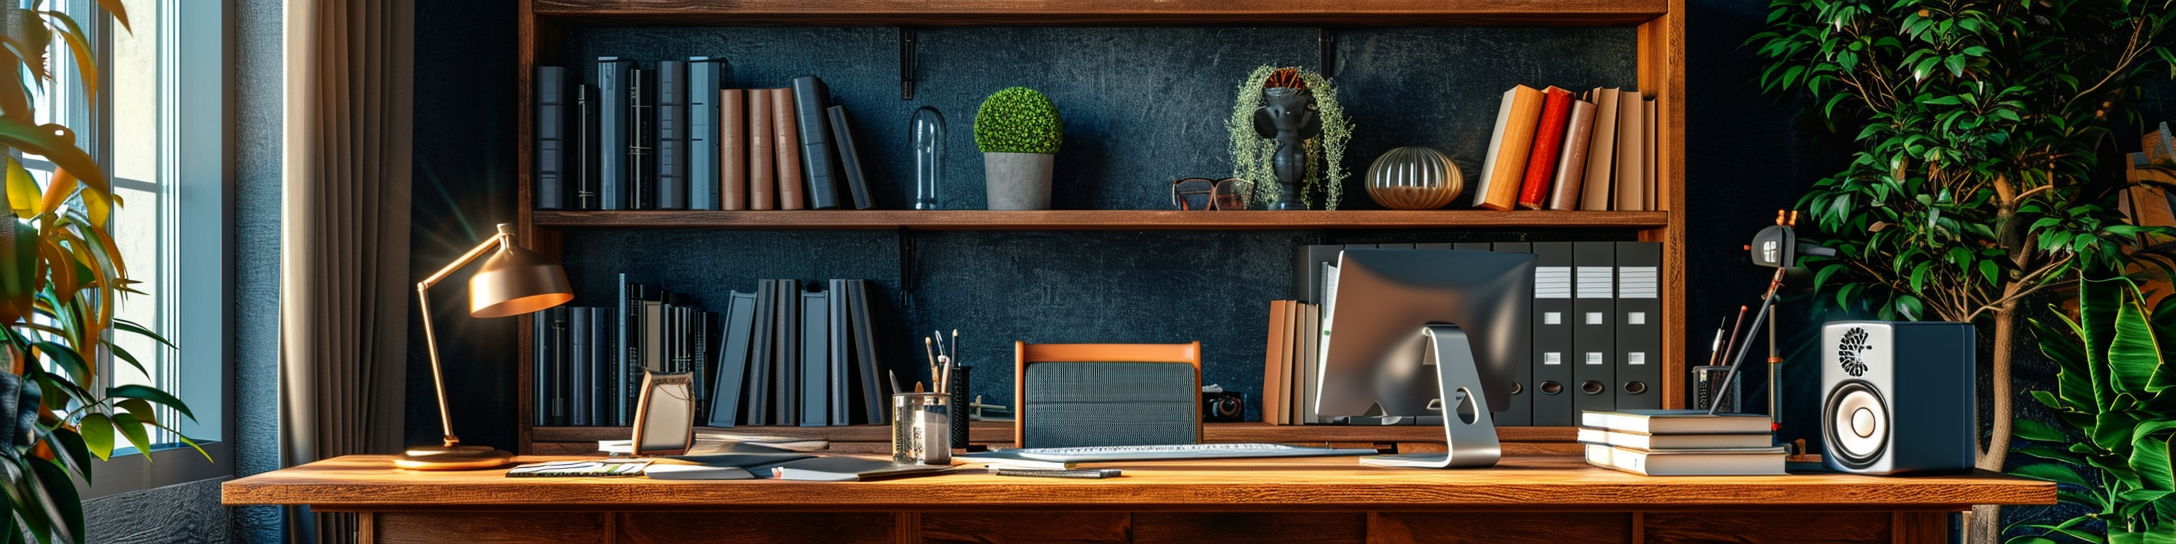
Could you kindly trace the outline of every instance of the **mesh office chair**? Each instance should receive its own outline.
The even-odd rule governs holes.
[[[1200,442],[1200,343],[1178,344],[1031,344],[1016,342],[1015,397],[1017,405],[1015,431],[1016,447],[1057,447],[1189,444]]]

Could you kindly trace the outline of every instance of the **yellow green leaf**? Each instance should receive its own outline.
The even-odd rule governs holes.
[[[143,422],[131,414],[121,413],[112,416],[114,430],[119,431],[127,441],[141,453],[151,453],[151,444]],[[143,457],[147,463],[151,461],[151,456],[147,455]]]
[[[6,172],[6,202],[18,218],[29,219],[37,214],[35,207],[40,198],[40,191],[35,180],[20,162],[12,158],[7,159]]]
[[[81,433],[90,452],[102,460],[109,460],[113,447],[113,425],[106,415],[94,413],[83,417],[79,425]]]

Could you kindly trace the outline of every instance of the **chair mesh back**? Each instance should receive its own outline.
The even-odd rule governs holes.
[[[1201,408],[1194,367],[1185,363],[1133,363],[1056,362],[1031,364],[1026,367],[1024,402],[1020,412],[1027,447],[1109,446],[1198,443],[1197,424]]]

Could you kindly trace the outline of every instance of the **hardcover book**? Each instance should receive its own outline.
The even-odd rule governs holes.
[[[1614,199],[1611,183],[1616,168],[1615,159],[1618,146],[1617,140],[1621,90],[1613,88],[1596,88],[1590,95],[1596,106],[1593,134],[1589,138],[1586,172],[1578,209],[1589,211],[1606,211],[1611,209]]]
[[[736,211],[749,209],[750,195],[750,145],[747,91],[742,89],[725,89],[720,91],[720,112],[719,129],[721,202],[720,209]]]
[[[599,170],[601,210],[630,210],[628,199],[629,195],[630,158],[629,87],[635,63],[613,57],[600,57],[597,63],[599,98]]]
[[[801,142],[801,163],[805,175],[808,205],[810,209],[838,209],[838,182],[834,167],[835,153],[828,126],[828,93],[821,79],[814,76],[801,76],[792,80],[791,87],[793,92],[798,134]]]
[[[656,102],[654,106],[654,124],[656,137],[655,190],[656,209],[687,209],[690,189],[688,177],[688,93],[686,63],[675,60],[658,61],[656,71]]]
[[[846,111],[843,105],[835,105],[828,108],[829,122],[833,137],[833,143],[838,151],[841,166],[840,173],[844,178],[855,209],[872,209],[873,205],[868,189],[860,157],[854,139],[854,134],[848,122]]]
[[[1555,172],[1554,186],[1547,201],[1547,209],[1557,211],[1577,210],[1586,171],[1586,164],[1589,153],[1596,109],[1594,103],[1576,99],[1572,104],[1561,153]]]
[[[551,66],[537,66],[536,70],[535,152],[536,164],[534,198],[534,209],[566,209],[567,189],[567,156],[571,150],[568,134],[568,94],[569,72],[565,67]]]
[[[1544,102],[1534,138],[1522,178],[1518,204],[1520,208],[1534,210],[1542,209],[1555,177],[1555,170],[1565,137],[1571,105],[1575,100],[1570,92],[1559,87],[1551,86],[1544,90]]]
[[[777,158],[773,150],[776,143],[773,115],[775,94],[766,89],[752,89],[747,91],[749,96],[748,114],[749,136],[749,177],[750,183],[748,209],[760,211],[778,209],[779,200],[776,195],[778,174],[776,166]]]
[[[772,130],[775,140],[772,144],[776,169],[776,192],[779,210],[801,210],[807,207],[805,196],[805,179],[802,172],[801,149],[795,100],[790,88],[767,89],[771,97],[771,113]]]
[[[627,178],[625,183],[628,193],[628,209],[637,210],[655,209],[655,156],[654,105],[655,95],[653,70],[639,69],[631,70],[628,82],[628,105]]]
[[[1626,91],[1620,94],[1617,159],[1614,188],[1616,199],[1612,209],[1623,211],[1645,210],[1646,145],[1648,132],[1645,126],[1644,102],[1640,93],[1632,91]]]
[[[1543,92],[1520,84],[1503,94],[1490,145],[1486,153],[1478,185],[1475,190],[1475,207],[1489,210],[1508,211],[1514,206],[1539,123],[1539,116],[1544,100]]]
[[[721,60],[698,56],[688,59],[686,94],[687,106],[687,208],[699,210],[720,210],[721,200],[724,155],[720,144],[722,131],[720,124],[723,94],[720,89],[723,74]]]

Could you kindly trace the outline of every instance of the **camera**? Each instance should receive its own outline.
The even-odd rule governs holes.
[[[1245,410],[1245,403],[1243,393],[1235,391],[1224,391],[1220,392],[1202,392],[1202,421],[1207,422],[1244,422]]]

